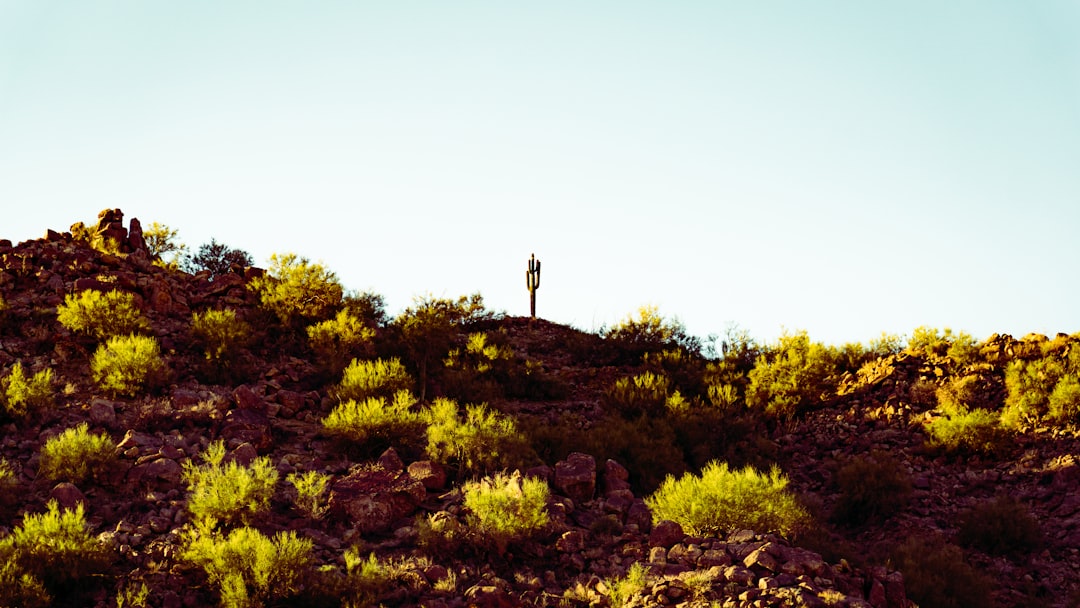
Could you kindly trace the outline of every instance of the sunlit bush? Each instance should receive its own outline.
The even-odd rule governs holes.
[[[203,349],[207,360],[219,364],[227,364],[246,346],[251,337],[251,327],[236,315],[235,311],[228,309],[221,310],[208,310],[201,313],[193,313],[192,320],[192,334]]]
[[[48,404],[52,396],[52,370],[47,368],[36,373],[31,377],[27,377],[21,362],[16,362],[5,377],[0,382],[0,403],[6,416],[13,418],[22,418],[32,411]]]
[[[419,448],[424,442],[424,420],[419,412],[413,410],[417,400],[407,391],[399,391],[392,400],[381,396],[368,398],[358,401],[351,399],[336,406],[322,421],[323,429],[326,434],[349,442],[353,451],[368,456],[376,455],[391,446],[401,449]]]
[[[76,294],[69,294],[57,309],[58,321],[65,327],[73,332],[86,334],[98,340],[104,340],[110,337],[147,332],[151,329],[149,324],[136,307],[133,294],[116,290],[105,292],[89,289]]]
[[[635,418],[643,414],[656,415],[663,411],[666,402],[671,388],[671,381],[665,376],[651,372],[645,372],[636,376],[620,378],[607,391],[604,396],[605,404],[614,411],[628,418]]]
[[[463,472],[484,473],[526,464],[532,457],[531,448],[512,417],[490,409],[485,405],[467,405],[462,413],[457,403],[451,400],[439,398],[424,413],[427,424],[427,453],[433,460],[457,465]]]
[[[354,360],[345,368],[341,382],[334,391],[334,395],[343,402],[351,400],[360,402],[372,397],[390,397],[401,391],[408,391],[412,389],[414,382],[398,358],[369,360]]]
[[[1014,427],[1035,424],[1049,413],[1049,399],[1058,382],[1066,373],[1065,365],[1060,359],[1051,356],[1032,360],[1014,360],[1007,365],[1005,373],[1005,384],[1007,392],[1005,408],[1002,414],[1002,422],[1007,426]]]
[[[1006,434],[1000,423],[999,414],[987,410],[976,409],[947,415],[932,419],[927,426],[927,431],[930,437],[929,445],[948,454],[959,455],[985,454],[992,455],[1004,449]]]
[[[812,518],[788,487],[788,479],[775,467],[766,474],[749,467],[736,471],[731,471],[726,463],[712,462],[703,469],[700,476],[687,474],[680,478],[668,477],[646,501],[653,513],[653,521],[668,520],[676,521],[690,534],[706,536],[723,535],[735,529],[749,529],[762,533],[776,533],[787,536],[796,535],[810,524]]]
[[[748,406],[760,409],[769,416],[787,418],[793,416],[801,409],[819,402],[828,389],[826,381],[835,371],[828,350],[820,343],[811,342],[805,331],[781,336],[777,344],[759,357],[754,367],[750,372],[746,398]]]
[[[630,315],[603,333],[604,339],[626,353],[629,358],[638,359],[647,352],[658,352],[668,349],[685,349],[698,354],[701,349],[700,341],[686,333],[684,325],[677,319],[667,319],[660,314],[657,305],[641,306],[636,313]]]
[[[309,324],[326,319],[342,306],[343,289],[335,274],[320,264],[311,262],[294,254],[271,255],[267,275],[253,279],[247,285],[259,295],[262,306],[276,315],[286,326],[295,323]]]
[[[497,474],[463,486],[464,505],[468,512],[466,524],[478,542],[494,547],[498,554],[502,555],[510,544],[531,538],[543,531],[549,520],[546,504],[550,491],[545,481],[533,477],[524,478],[518,474],[513,475]]]
[[[353,359],[370,353],[375,335],[375,330],[364,325],[363,321],[346,310],[340,310],[333,319],[325,320],[308,327],[307,333],[311,347],[320,363],[332,373],[339,373]]]
[[[298,537],[294,532],[279,532],[270,539],[257,530],[245,526],[233,530],[226,536],[207,526],[200,526],[190,533],[181,556],[186,561],[204,570],[210,583],[220,593],[220,605],[226,608],[249,608],[274,605],[283,600],[298,597],[310,580],[313,573],[312,541]]]
[[[9,536],[0,539],[0,564],[4,564],[0,573],[0,600],[14,598],[33,605],[55,593],[92,576],[104,574],[110,560],[108,550],[90,533],[81,503],[73,510],[60,508],[57,502],[49,501],[46,512],[38,514],[28,513],[24,515],[22,524],[16,527]]]
[[[91,360],[91,371],[93,379],[101,389],[115,395],[137,396],[141,391],[154,389],[163,381],[166,374],[166,368],[156,339],[148,336],[130,335],[109,338],[106,343],[98,347]]]
[[[77,484],[106,470],[115,459],[116,444],[107,434],[90,434],[87,423],[82,423],[77,426],[66,430],[46,442],[41,451],[38,473],[46,479],[57,481],[67,481]]]
[[[224,463],[225,449],[223,442],[217,441],[210,444],[202,454],[203,464],[197,465],[190,461],[185,463],[183,473],[189,492],[188,509],[196,521],[210,519],[227,524],[237,522],[248,523],[268,512],[279,474],[267,457],[256,457],[249,466],[242,466],[234,461]]]
[[[304,473],[291,473],[285,478],[294,488],[296,492],[294,503],[295,507],[307,516],[313,519],[320,519],[326,514],[328,507],[326,503],[326,492],[332,476],[316,471],[308,471]]]

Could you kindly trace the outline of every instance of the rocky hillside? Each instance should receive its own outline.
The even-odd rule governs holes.
[[[774,352],[746,340],[726,345],[724,356],[707,361],[691,338],[661,331],[659,343],[614,331],[601,336],[546,322],[491,314],[475,306],[444,333],[411,333],[405,318],[388,321],[345,296],[303,319],[279,316],[257,288],[283,277],[254,268],[188,273],[154,259],[138,222],[110,209],[94,224],[15,245],[0,240],[0,378],[50,373],[48,398],[22,409],[10,392],[4,397],[1,455],[8,469],[0,512],[0,600],[16,605],[107,606],[301,605],[472,606],[856,606],[965,605],[962,598],[981,597],[1000,606],[1076,606],[1080,539],[1080,500],[1076,499],[1078,437],[1070,416],[1014,416],[1006,426],[1012,361],[1070,360],[1076,339],[996,336],[962,351],[962,339],[830,357],[829,372],[793,403],[767,391],[761,366]],[[487,404],[489,416],[511,421],[522,444],[515,454],[498,453],[478,465],[460,451],[447,456],[419,430],[352,441],[333,432],[326,419],[343,403],[342,353],[364,361],[401,359],[416,396],[404,412],[434,411],[441,400]],[[647,501],[665,475],[697,471],[710,460],[779,468],[814,520],[792,534],[736,527],[704,534],[657,516]],[[90,290],[129,294],[165,365],[138,391],[114,390],[93,368],[103,341],[58,321],[58,307]],[[520,496],[527,480],[540,479],[547,489],[543,526],[508,542],[478,542],[466,489],[501,470]],[[200,527],[196,477],[219,441],[226,451],[219,467],[253,471],[266,462],[275,474],[267,506],[253,515]],[[274,539],[296,538],[311,543],[296,578],[263,585],[244,575],[240,557],[220,558],[217,569],[192,554],[199,540],[214,539],[218,550],[241,528]],[[92,548],[58,557],[22,535],[53,500],[61,513],[83,512]],[[46,445],[80,425],[110,440],[111,454],[84,476],[59,474]],[[354,351],[315,348],[310,327],[344,310],[366,310],[364,343]],[[226,310],[245,321],[251,335],[216,353],[193,328],[193,314]],[[994,423],[934,437],[934,420],[966,422],[970,413],[992,412]],[[657,402],[625,380],[653,372],[664,377]],[[305,504],[297,479],[308,472],[327,479],[327,489]],[[1008,529],[1033,520],[1037,530],[1024,537],[971,522],[995,520],[1004,509]],[[64,572],[34,572],[34,559]],[[798,403],[794,410],[766,413],[779,404]],[[86,564],[72,563],[70,556],[94,555]]]

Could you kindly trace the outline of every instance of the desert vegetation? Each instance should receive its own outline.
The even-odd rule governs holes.
[[[592,332],[489,310],[479,293],[452,298],[422,296],[394,315],[379,294],[348,292],[328,266],[289,252],[273,256],[264,271],[245,253],[212,240],[192,255],[175,229],[155,223],[137,239],[110,209],[97,222],[21,244],[0,243],[0,606],[239,606],[513,605],[576,606],[705,605],[843,605],[995,606],[1078,605],[1080,505],[1072,496],[1080,471],[1080,335],[975,337],[948,329],[916,327],[909,336],[882,335],[863,344],[826,345],[799,330],[762,343],[735,327],[714,341],[690,336],[678,319],[647,305],[610,328]]]

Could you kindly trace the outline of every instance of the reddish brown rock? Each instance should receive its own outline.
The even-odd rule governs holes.
[[[596,463],[594,458],[589,455],[575,452],[568,455],[566,460],[556,463],[554,477],[554,488],[577,503],[583,503],[589,501],[595,493],[596,485]]]
[[[361,532],[375,532],[388,530],[395,521],[413,514],[426,497],[426,490],[422,483],[413,478],[406,472],[394,473],[377,466],[355,468],[349,475],[338,480],[332,485],[328,506],[332,514],[346,519]]]

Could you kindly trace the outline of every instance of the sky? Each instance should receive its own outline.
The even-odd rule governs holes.
[[[395,315],[419,296],[454,297],[479,291],[492,310],[529,315],[524,271],[531,253],[543,262],[537,316],[591,331],[612,325],[647,304],[702,337],[736,326],[764,343],[798,329],[825,343],[868,342],[884,332],[908,336],[916,326],[947,327],[975,335],[1080,332],[1080,4],[1073,1],[860,1],[492,2],[0,0],[0,237],[19,242],[92,220],[106,207],[171,227],[193,249],[213,238],[250,253],[261,267],[272,253],[294,252],[333,270],[347,289],[381,293]]]

